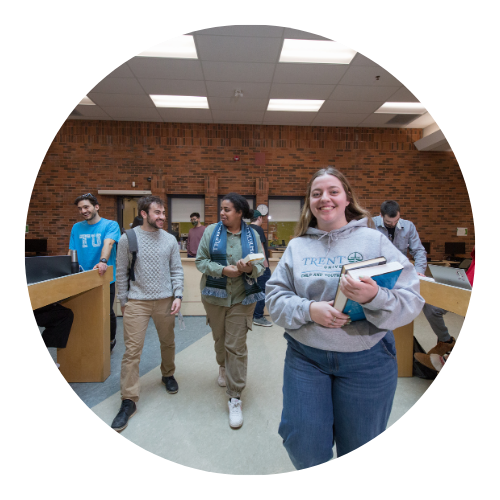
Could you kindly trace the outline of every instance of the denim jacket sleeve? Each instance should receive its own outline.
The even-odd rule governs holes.
[[[427,261],[426,252],[422,244],[417,231],[414,224],[410,223],[408,238],[408,247],[409,251],[413,258],[415,262],[415,268],[418,273],[424,274],[427,266]]]

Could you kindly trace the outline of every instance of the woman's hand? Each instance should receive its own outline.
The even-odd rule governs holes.
[[[242,259],[241,259],[236,263],[238,270],[242,273],[244,272],[249,274],[252,273],[253,269],[251,262],[244,264]]]
[[[242,275],[242,273],[238,268],[237,266],[233,265],[229,265],[223,268],[222,274],[228,277],[234,278]]]
[[[366,277],[360,277],[361,282],[347,275],[344,275],[340,282],[340,288],[346,297],[360,304],[365,304],[371,302],[378,292],[378,285],[372,278]]]
[[[329,302],[324,301],[318,302],[312,302],[310,306],[310,314],[312,321],[325,327],[330,328],[340,328],[350,323],[350,317],[347,315],[342,313],[333,307],[333,300]]]

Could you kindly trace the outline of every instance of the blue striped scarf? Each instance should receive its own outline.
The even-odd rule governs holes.
[[[209,244],[210,255],[212,261],[220,264],[224,267],[228,266],[226,253],[227,241],[227,229],[222,222],[219,222],[213,232]],[[217,277],[207,276],[206,285],[202,292],[202,295],[212,296],[222,298],[227,298],[227,276]],[[265,299],[265,295],[255,280],[244,273],[240,278],[244,280],[245,293],[245,297],[241,304],[246,305]],[[258,249],[257,242],[250,227],[242,220],[241,223],[241,236],[242,258],[246,257],[248,254],[257,253]]]

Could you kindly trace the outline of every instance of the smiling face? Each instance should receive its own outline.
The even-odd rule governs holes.
[[[310,210],[317,220],[317,228],[324,231],[329,231],[343,227],[347,224],[345,209],[350,203],[341,181],[333,175],[325,174],[315,179],[311,185],[310,200]]]
[[[141,214],[144,219],[142,227],[145,230],[154,231],[163,228],[166,216],[165,207],[156,203],[151,203],[148,214],[142,209]]]
[[[81,200],[77,206],[80,214],[87,222],[92,224],[94,220],[98,215],[99,204],[94,205],[88,200]]]
[[[222,222],[226,227],[230,229],[239,230],[241,226],[242,213],[241,211],[237,212],[232,202],[228,200],[222,200],[221,205],[220,217]]]

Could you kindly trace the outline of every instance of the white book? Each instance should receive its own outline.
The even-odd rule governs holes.
[[[249,254],[243,259],[242,259],[244,264],[246,264],[249,262],[258,260],[262,260],[265,258],[264,254],[260,253],[255,253],[257,254]]]

